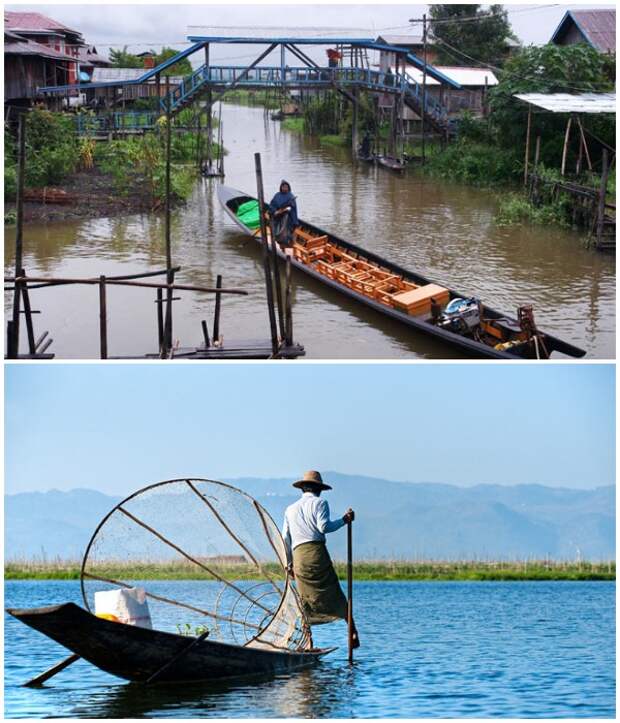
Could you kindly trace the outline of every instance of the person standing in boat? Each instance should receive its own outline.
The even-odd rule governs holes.
[[[286,180],[282,180],[280,184],[279,190],[274,196],[269,204],[268,209],[274,220],[275,231],[276,237],[281,245],[289,245],[293,230],[298,226],[298,221],[296,201],[296,197],[292,194],[290,185]]]
[[[286,509],[282,534],[285,544],[289,571],[295,580],[308,621],[312,625],[328,623],[338,619],[348,620],[348,605],[326,547],[326,534],[338,530],[354,519],[354,512],[350,509],[339,519],[331,520],[328,502],[320,497],[322,491],[333,489],[324,483],[319,472],[309,471],[292,485],[302,491],[302,497]],[[357,629],[353,623],[353,646],[357,648],[360,644]]]
[[[367,130],[364,136],[362,142],[360,146],[360,153],[363,158],[369,158],[371,154],[371,140],[370,135]]]

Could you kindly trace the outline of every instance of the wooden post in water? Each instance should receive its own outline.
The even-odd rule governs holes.
[[[606,197],[609,168],[608,159],[608,152],[607,148],[603,148],[602,155],[602,160],[601,183],[599,194],[597,221],[597,245],[600,245],[602,239],[604,227],[605,209]]]
[[[15,276],[19,277],[23,264],[23,213],[24,191],[25,163],[26,131],[26,113],[20,113],[18,124],[18,155],[17,178],[16,212],[15,259]],[[12,332],[8,340],[7,357],[12,358],[18,358],[19,349],[21,283],[15,282],[13,303]]]
[[[359,92],[357,84],[353,91],[353,93],[355,100],[352,105],[352,151],[353,157],[356,161],[358,157],[358,148],[359,144],[358,137],[358,128],[359,114],[358,110],[359,100]]]
[[[221,294],[216,294],[214,315],[213,330],[213,344],[219,344],[220,332],[220,325],[221,303]],[[222,275],[217,275],[216,284],[216,288],[219,289],[222,287]]]
[[[272,344],[272,350],[274,357],[277,353],[278,349],[278,343],[276,319],[275,314],[270,264],[269,260],[267,228],[265,216],[265,210],[264,193],[260,152],[255,154],[255,165],[259,206],[260,228],[263,241],[262,245],[263,263],[264,268],[267,300]],[[272,243],[275,243],[275,239],[272,239]]]
[[[106,291],[106,277],[102,274],[99,278],[99,291],[100,313],[100,359],[107,359],[107,314]]]
[[[352,521],[347,523],[347,576],[348,608],[347,612],[348,620],[348,660],[349,664],[353,664],[353,574],[352,551]]]
[[[421,148],[422,164],[425,165],[425,138],[426,134],[425,123],[426,101],[426,80],[427,76],[426,72],[427,64],[427,19],[426,12],[423,16],[423,59],[424,63],[423,70],[423,79],[422,102],[421,125],[422,144]]]
[[[32,313],[27,282],[24,281],[21,286],[22,295],[24,307],[24,312],[28,342],[29,354],[34,355],[36,351],[36,345],[34,335],[34,330],[32,317]],[[25,279],[26,275],[25,270],[21,268],[21,276]]]
[[[171,127],[172,120],[171,109],[170,84],[170,77],[166,75],[166,83],[165,87],[166,97],[166,154],[165,177],[165,236],[166,254],[167,284],[172,285],[174,281],[174,273],[172,269],[171,240]],[[172,300],[173,292],[172,288],[168,288],[166,298],[166,317],[164,347],[164,357],[172,346]]]
[[[292,291],[291,268],[291,258],[287,254],[286,261],[286,288],[285,311],[285,339],[287,346],[291,346],[293,343],[293,331],[292,308]]]

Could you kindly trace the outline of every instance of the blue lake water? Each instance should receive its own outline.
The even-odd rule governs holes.
[[[120,681],[79,660],[39,689],[25,689],[19,685],[68,655],[65,649],[6,615],[5,620],[5,717],[44,717],[125,718],[154,717],[181,718],[212,717],[230,718],[313,717],[331,718],[454,717],[615,717],[615,583],[532,582],[528,583],[401,582],[397,583],[357,583],[354,590],[355,608],[362,644],[352,668],[346,663],[346,626],[340,623],[314,628],[315,645],[340,647],[314,669],[261,682],[208,685],[147,687]],[[81,602],[78,581],[10,581],[5,584],[5,607],[32,607],[69,601]],[[161,583],[171,598],[180,583]]]

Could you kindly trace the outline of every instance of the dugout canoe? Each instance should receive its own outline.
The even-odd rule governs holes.
[[[406,162],[400,159],[391,156],[383,155],[376,156],[376,161],[379,165],[384,167],[396,173],[402,173],[406,168]]]
[[[194,638],[177,634],[109,621],[97,617],[72,602],[47,607],[27,609],[7,609],[8,613],[26,625],[40,632],[105,672],[130,681],[145,682],[187,648]],[[301,652],[235,645],[212,641],[207,638],[198,642],[158,676],[157,683],[204,682],[260,675],[274,675],[291,672],[312,666],[333,649],[310,650]]]
[[[311,237],[311,244],[322,239],[330,252],[327,262],[320,258],[321,247],[304,251],[300,244],[293,244],[292,265],[304,273],[351,298],[415,330],[431,336],[473,357],[507,359],[547,358],[555,353],[576,358],[584,357],[587,352],[574,345],[536,329],[536,333],[526,338],[521,322],[478,301],[481,322],[478,329],[465,330],[437,319],[437,301],[444,312],[450,302],[469,298],[464,294],[438,285],[418,273],[407,270],[300,218],[300,242]],[[377,290],[362,279],[364,268],[372,275],[384,275],[387,284],[391,278],[403,286],[403,294],[409,289],[421,289],[416,293],[424,294],[424,287],[438,294],[439,299],[431,298],[432,308],[416,307],[416,300],[405,310],[402,301],[407,297],[388,293],[389,289]],[[236,215],[237,210],[243,203],[257,199],[242,191],[222,185],[217,188],[218,198],[227,214],[243,232],[260,243],[260,231],[247,226]],[[360,268],[361,274],[347,274],[344,268],[347,258],[350,266]],[[287,255],[279,248],[278,253],[283,258]]]

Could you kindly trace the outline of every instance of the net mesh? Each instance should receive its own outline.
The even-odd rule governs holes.
[[[122,502],[101,522],[89,544],[82,564],[82,588],[86,607],[94,613],[94,592],[125,587],[142,587],[146,593],[154,629],[196,636],[208,629],[209,639],[233,644],[304,651],[312,646],[310,632],[296,591],[287,575],[284,543],[277,527],[265,509],[255,500],[238,489],[216,481],[192,479],[164,482],[145,488]]]

